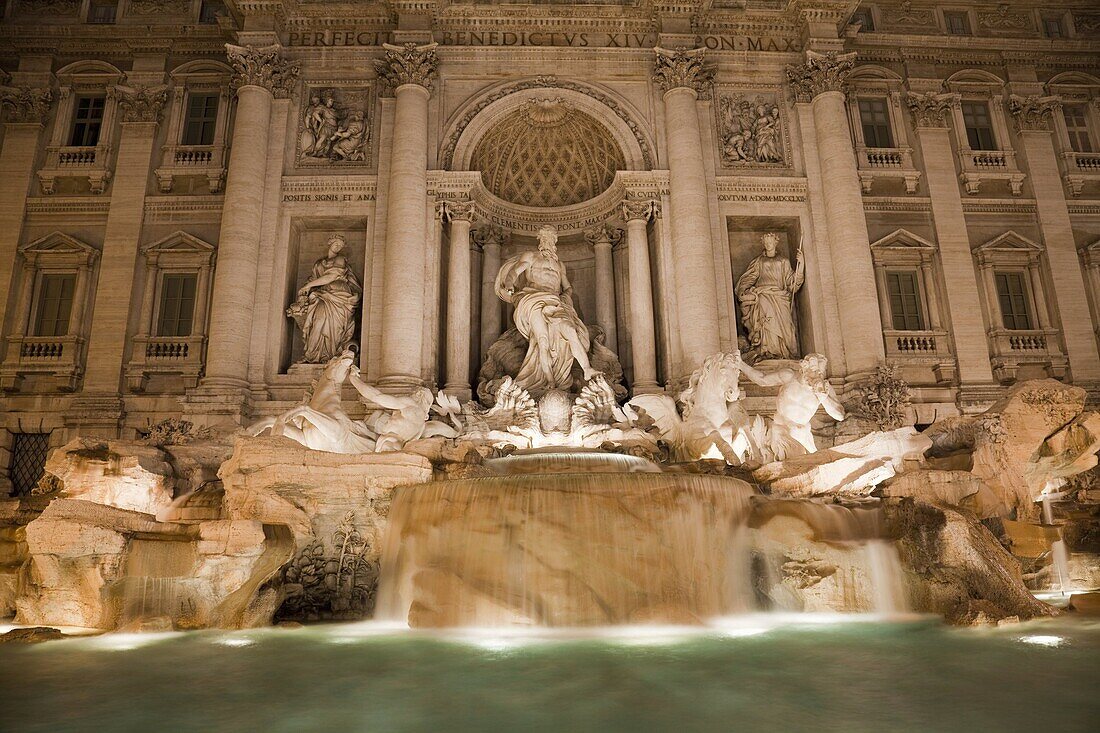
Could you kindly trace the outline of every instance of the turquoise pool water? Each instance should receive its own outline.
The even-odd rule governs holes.
[[[993,629],[953,629],[929,619],[902,622],[850,621],[816,618],[781,624],[773,617],[747,617],[703,631],[672,629],[617,629],[609,635],[502,636],[491,631],[445,636],[388,630],[371,624],[234,632],[107,636],[0,648],[0,731],[190,732],[413,731],[601,732],[692,731],[967,731],[1100,731],[1100,622],[1058,620]]]

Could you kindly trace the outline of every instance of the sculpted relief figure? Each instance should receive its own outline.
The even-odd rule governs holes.
[[[296,300],[287,310],[287,315],[293,318],[302,332],[305,343],[303,363],[325,363],[345,350],[354,341],[356,322],[355,313],[362,297],[362,288],[342,252],[346,245],[344,237],[336,233],[329,240],[326,256],[316,261],[313,267],[310,280],[298,291]]]
[[[747,331],[750,348],[746,356],[751,363],[764,359],[797,359],[798,347],[793,312],[794,295],[802,287],[804,280],[804,264],[801,244],[796,255],[796,264],[793,269],[787,258],[778,254],[779,237],[774,233],[766,233],[762,239],[764,252],[752,260],[736,283],[735,292],[741,305],[742,319]]]
[[[598,375],[589,360],[590,336],[589,331],[576,312],[572,300],[572,287],[556,251],[557,231],[550,225],[541,228],[538,235],[538,249],[534,252],[526,252],[510,259],[501,267],[495,282],[495,291],[502,300],[513,304],[515,324],[518,330],[528,341],[528,348],[515,382],[535,396],[554,389],[569,391],[572,384],[571,374],[574,361],[581,367],[585,382]]]

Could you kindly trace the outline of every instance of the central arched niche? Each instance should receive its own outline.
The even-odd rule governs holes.
[[[610,187],[617,171],[625,168],[626,164],[621,148],[604,124],[560,97],[530,98],[497,121],[477,142],[470,159],[470,168],[481,172],[485,187],[502,200],[523,206],[553,208],[577,204],[590,200]]]

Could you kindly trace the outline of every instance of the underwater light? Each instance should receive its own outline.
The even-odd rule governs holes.
[[[1030,635],[1019,638],[1020,642],[1050,647],[1058,647],[1063,645],[1067,641],[1064,637],[1052,635]]]
[[[166,633],[111,633],[96,637],[91,643],[100,648],[113,651],[127,651],[150,645],[165,639],[183,635],[185,632],[168,632]]]
[[[215,642],[220,645],[229,647],[238,648],[250,646],[255,643],[253,640],[245,638],[227,638],[223,639],[220,639]]]

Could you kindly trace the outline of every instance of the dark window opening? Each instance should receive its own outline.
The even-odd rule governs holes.
[[[894,144],[886,99],[860,99],[858,105],[865,146],[872,148],[893,148]]]
[[[93,0],[89,6],[87,18],[87,22],[91,24],[114,24],[116,21],[117,9],[117,2],[109,0]]]
[[[944,18],[947,32],[952,35],[971,35],[969,16],[967,12],[962,11],[960,12],[944,12]]]
[[[1023,272],[997,272],[995,277],[1004,328],[1010,330],[1031,330],[1032,326]]]
[[[225,14],[225,7],[223,3],[218,0],[203,0],[200,7],[199,22],[203,24],[216,24],[218,16]]]
[[[68,335],[76,276],[72,274],[46,274],[41,277],[33,336],[58,337]]]
[[[1061,16],[1047,16],[1043,18],[1043,27],[1046,36],[1051,39],[1061,39],[1066,37],[1063,20]]]
[[[1076,152],[1086,153],[1093,152],[1091,137],[1089,131],[1087,106],[1083,104],[1068,104],[1063,106],[1063,114],[1072,150]]]
[[[182,145],[213,145],[218,110],[219,98],[218,93],[193,93],[188,96],[188,102]]]
[[[193,319],[197,278],[197,274],[165,274],[162,278],[159,316],[156,335],[164,337],[186,337],[192,335]]]
[[[874,20],[872,11],[868,8],[858,8],[851,18],[851,23],[860,25],[863,32],[871,32],[875,31]]]
[[[893,271],[887,273],[887,289],[890,302],[893,329],[901,331],[920,331],[925,329],[920,299],[920,294],[916,271]]]
[[[76,100],[72,132],[70,139],[70,146],[92,147],[98,145],[104,113],[106,99],[102,96],[79,96]]]
[[[969,146],[971,150],[982,151],[989,151],[997,149],[990,112],[988,104],[980,102],[962,102],[962,112]]]

